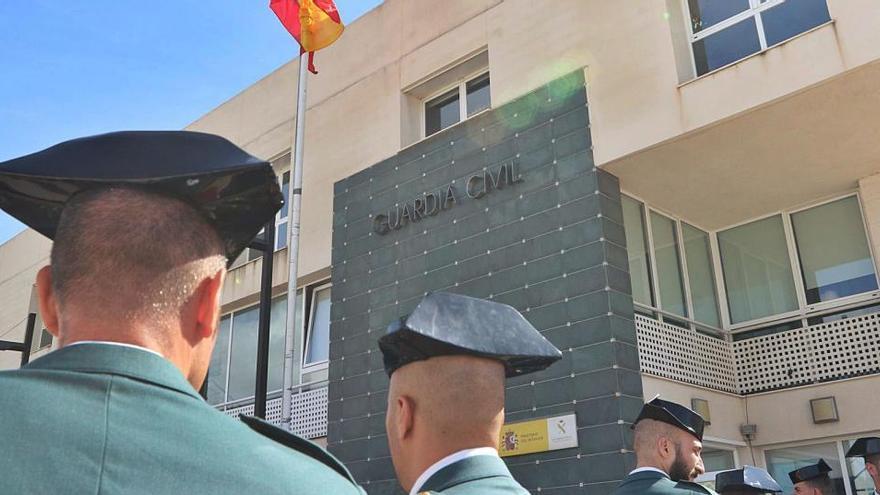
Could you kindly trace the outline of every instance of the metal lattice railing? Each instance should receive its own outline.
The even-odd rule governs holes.
[[[648,374],[727,392],[749,394],[876,373],[880,373],[880,313],[873,313],[806,327],[743,339],[732,342],[699,333],[637,314],[635,318],[638,340],[641,371]]]
[[[313,439],[327,436],[328,387],[322,387],[294,394],[292,398],[292,428],[294,433],[305,438]],[[266,421],[280,427],[282,419],[282,397],[267,400],[266,407]],[[241,414],[252,415],[254,411],[254,405],[253,403],[224,410],[225,414],[236,418]]]
[[[706,335],[637,314],[635,316],[641,370],[645,373],[727,392],[737,392],[733,354],[730,343],[720,338]]]

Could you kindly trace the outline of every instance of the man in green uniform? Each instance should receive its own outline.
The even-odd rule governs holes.
[[[863,437],[856,440],[855,442],[846,453],[846,457],[864,457],[865,470],[873,482],[874,490],[874,495],[880,495],[880,437]]]
[[[835,491],[828,473],[833,470],[823,459],[819,459],[817,463],[800,468],[789,472],[789,476],[794,488],[794,495],[832,495]]]
[[[386,370],[390,377],[386,425],[392,460],[401,486],[411,494],[434,492],[448,494],[529,494],[513,478],[497,452],[501,429],[504,421],[504,394],[505,376],[516,376],[544,369],[561,358],[561,353],[511,306],[460,295],[439,292],[427,295],[409,316],[391,324],[386,335],[379,340]]]
[[[721,495],[754,495],[778,493],[783,492],[780,486],[766,470],[751,466],[744,466],[743,468],[721,472],[716,475],[715,482],[715,490]]]
[[[692,493],[705,495],[715,493],[692,481],[705,471],[701,455],[703,431],[706,422],[699,414],[679,404],[656,398],[644,405],[633,426],[634,432],[634,449],[636,456],[636,467],[611,494],[614,495],[671,495]]]
[[[212,409],[197,393],[204,380],[217,334],[221,290],[227,263],[237,257],[267,220],[271,219],[283,202],[272,168],[220,137],[193,132],[121,132],[70,141],[0,165],[0,207],[54,241],[50,264],[39,271],[37,282],[43,321],[62,347],[18,370],[0,372],[0,492],[14,494],[204,494],[361,493],[345,468],[325,451],[308,442],[253,418],[240,422]]]

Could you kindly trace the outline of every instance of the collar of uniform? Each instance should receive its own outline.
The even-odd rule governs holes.
[[[636,468],[629,473],[630,476],[641,473],[657,473],[665,477],[669,477],[667,473],[660,469],[655,467],[648,466],[646,467]]]
[[[434,473],[430,474],[431,468],[424,473],[428,475],[423,484],[415,483],[410,493],[413,494],[426,491],[442,491],[465,482],[497,476],[511,476],[504,461],[499,457],[496,450],[488,447],[487,449],[471,449],[454,454],[436,463],[432,468],[443,463]],[[469,453],[457,458],[456,454]]]
[[[24,369],[63,370],[90,373],[120,375],[161,386],[199,398],[201,398],[191,385],[174,365],[159,355],[134,346],[121,346],[98,342],[67,346],[49,353],[44,356],[29,363]]]

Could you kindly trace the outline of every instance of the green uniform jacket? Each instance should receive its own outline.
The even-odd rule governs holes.
[[[614,495],[717,495],[715,492],[697,483],[684,481],[678,482],[673,481],[666,475],[656,471],[644,471],[628,475],[612,493]]]
[[[267,424],[255,425],[262,435],[206,404],[173,364],[158,356],[138,349],[100,344],[81,344],[57,350],[16,371],[0,371],[0,492],[12,494],[243,494],[254,495],[295,493],[362,494],[344,467],[324,450]],[[263,435],[273,435],[294,448],[287,447]]]
[[[528,491],[523,488],[512,476],[503,460],[496,456],[480,455],[460,460],[441,469],[429,478],[420,489],[419,493],[432,492],[453,495],[483,494],[487,495],[502,494],[530,495]]]

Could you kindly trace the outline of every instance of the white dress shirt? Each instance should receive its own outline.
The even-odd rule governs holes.
[[[131,348],[136,349],[154,354],[164,359],[164,356],[156,351],[140,346],[132,344],[116,342],[106,341],[78,341],[67,345],[66,347],[78,345],[107,345]]]
[[[668,474],[660,469],[655,467],[640,467],[642,468],[637,468],[633,470],[628,474],[631,475],[642,472],[653,471],[657,472],[661,474],[666,477],[668,477]]]
[[[445,467],[464,459],[476,456],[485,455],[498,457],[498,453],[496,449],[489,447],[476,448],[461,450],[445,457],[435,463],[422,473],[416,481],[410,491],[408,495],[417,495],[424,484],[432,476]]]

